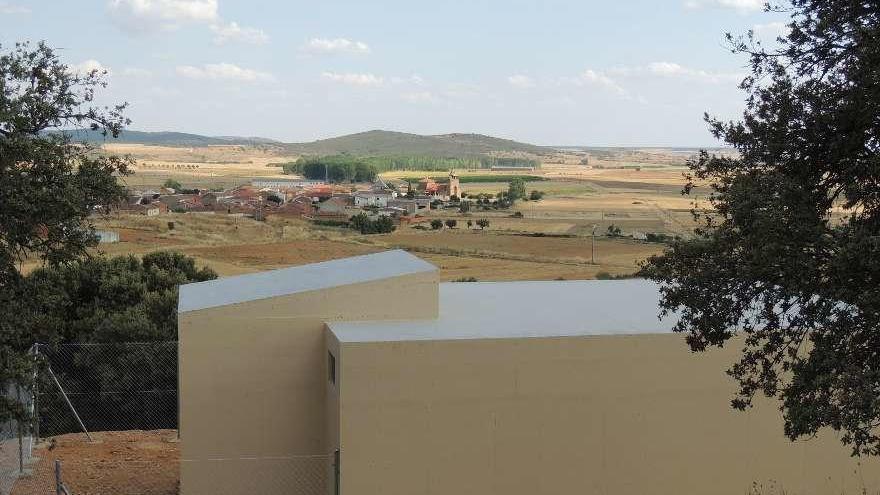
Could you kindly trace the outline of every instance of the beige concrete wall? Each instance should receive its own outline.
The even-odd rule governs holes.
[[[326,489],[326,463],[332,451],[327,441],[325,321],[424,318],[436,317],[438,300],[437,272],[426,272],[377,281],[185,313],[179,316],[180,368],[181,494],[186,495],[223,494],[324,493]]]
[[[654,335],[541,339],[343,344],[341,366],[341,405],[342,494],[353,495],[416,495],[420,494],[493,495],[575,494],[652,495],[726,494],[773,493],[828,495],[874,493],[880,488],[880,465],[877,460],[855,461],[831,432],[815,440],[791,444],[782,434],[780,413],[772,403],[746,413],[732,411],[729,404],[734,388],[723,373],[735,356],[735,349],[692,356],[679,335]]]
[[[340,424],[341,374],[343,354],[341,344],[330,330],[325,328],[325,343],[327,352],[333,355],[336,361],[336,383],[326,380],[326,412],[327,416],[326,431],[327,451],[333,453],[340,448]],[[338,493],[335,489],[338,482],[335,467],[336,460],[335,456],[328,465],[327,476],[327,494],[333,494]]]

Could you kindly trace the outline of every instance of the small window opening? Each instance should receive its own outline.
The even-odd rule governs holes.
[[[329,381],[334,384],[336,383],[336,359],[334,355],[330,352],[328,352],[328,361]]]

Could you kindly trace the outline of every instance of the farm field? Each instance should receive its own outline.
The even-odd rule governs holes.
[[[641,232],[661,232],[686,236],[693,227],[690,211],[694,199],[680,196],[684,160],[682,155],[658,150],[624,152],[616,162],[612,152],[603,152],[599,169],[580,165],[583,154],[560,152],[549,156],[542,168],[521,174],[542,178],[525,184],[528,191],[538,190],[546,194],[541,201],[520,201],[510,211],[483,210],[475,205],[467,215],[454,210],[426,211],[427,218],[456,219],[459,228],[424,232],[405,225],[391,235],[362,236],[346,229],[317,227],[297,219],[272,217],[266,223],[233,216],[206,214],[170,214],[155,218],[121,215],[100,219],[97,227],[120,232],[121,243],[99,246],[107,255],[142,254],[161,249],[179,250],[226,276],[362,254],[390,248],[403,248],[439,266],[442,279],[514,280],[589,279],[601,272],[621,276],[635,272],[640,261],[663,250],[662,245],[604,236],[609,226],[620,228],[625,235]],[[294,178],[269,165],[297,159],[279,147],[218,145],[193,148],[134,144],[107,144],[106,151],[133,155],[137,164],[132,175],[121,179],[132,189],[157,187],[170,177],[189,187],[230,188],[257,178]],[[506,189],[511,171],[459,170],[461,177],[480,176],[462,184],[467,195],[494,194]],[[404,179],[441,176],[444,172],[396,171],[381,174],[387,182],[405,187]],[[467,220],[490,219],[490,228],[484,231],[466,229]],[[591,264],[591,236],[596,233],[596,265]]]
[[[531,237],[510,231],[447,229],[437,232],[405,228],[388,235],[362,236],[346,229],[314,227],[298,220],[275,219],[265,222],[219,215],[175,214],[159,219],[122,215],[99,221],[99,227],[119,231],[120,243],[100,245],[99,250],[107,255],[144,254],[158,250],[176,250],[194,257],[200,264],[210,266],[222,276],[227,276],[298,265],[363,254],[394,248],[406,249],[438,266],[443,281],[472,277],[482,280],[515,280],[590,279],[600,272],[621,275],[635,272],[637,261],[660,251],[662,246],[623,239],[596,238],[596,265],[590,265],[590,238]],[[174,230],[168,230],[167,221],[174,221]]]

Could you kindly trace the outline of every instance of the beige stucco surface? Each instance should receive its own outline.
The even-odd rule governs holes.
[[[425,318],[437,317],[438,301],[436,271],[409,275],[182,313],[179,317],[180,373],[181,494],[200,495],[211,493],[246,494],[306,494],[326,492],[326,466],[332,456],[332,447],[327,440],[327,371],[324,321]]]
[[[340,438],[342,457],[342,493],[354,495],[412,495],[425,494],[486,495],[583,494],[642,495],[731,494],[848,494],[875,493],[880,487],[880,465],[877,460],[853,460],[831,431],[814,440],[792,443],[783,437],[780,414],[774,404],[763,402],[747,413],[732,411],[729,404],[734,388],[722,372],[734,360],[736,348],[691,356],[680,335],[623,336],[351,343],[340,344]]]

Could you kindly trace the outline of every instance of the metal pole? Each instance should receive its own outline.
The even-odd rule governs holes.
[[[597,226],[593,225],[591,236],[591,264],[595,266],[595,234]]]
[[[34,370],[33,407],[33,418],[34,439],[37,444],[40,440],[40,429],[39,406],[39,344],[34,344]]]
[[[18,440],[19,462],[19,473],[24,474],[24,459],[23,436],[23,427],[21,421],[17,421],[18,425]]]
[[[80,417],[68,397],[50,366],[46,366],[54,382],[58,388],[81,428],[88,438],[89,442],[94,442],[89,432],[86,428]]]
[[[61,460],[55,460],[55,479],[56,495],[64,495],[63,483],[61,476]]]

